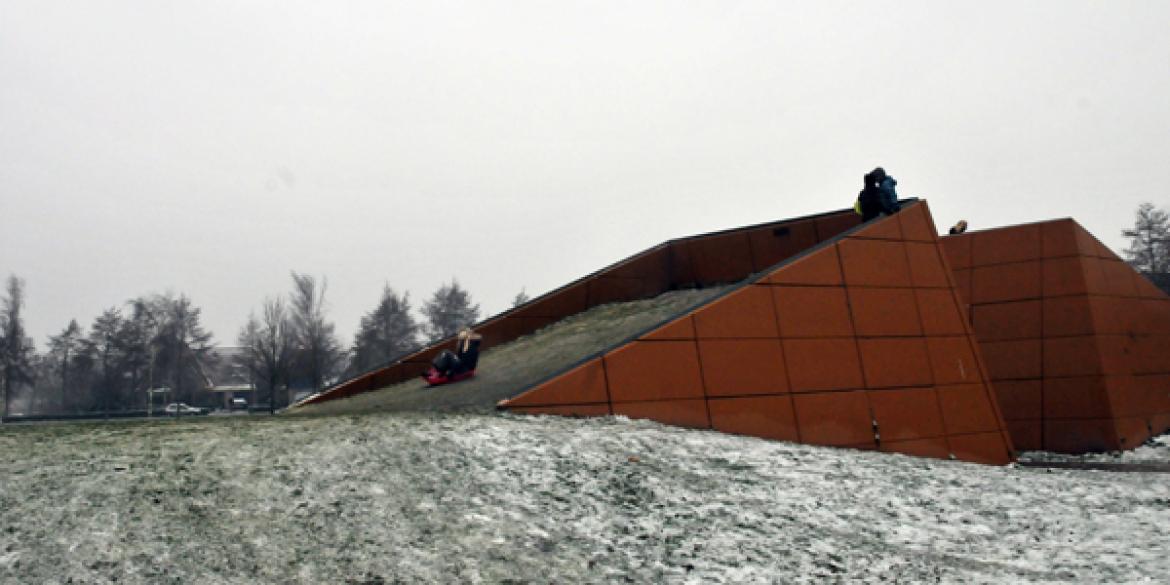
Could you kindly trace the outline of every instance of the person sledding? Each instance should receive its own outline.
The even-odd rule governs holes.
[[[439,352],[432,361],[432,365],[422,376],[430,386],[434,386],[461,381],[474,375],[479,355],[479,349],[482,337],[469,329],[464,329],[457,334],[455,350],[445,349]]]

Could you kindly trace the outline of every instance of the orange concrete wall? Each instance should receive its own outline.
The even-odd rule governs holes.
[[[683,426],[807,443],[887,451],[998,464],[1012,460],[1012,449],[949,270],[945,264],[928,208],[924,202],[909,205],[893,217],[879,219],[835,242],[820,246],[692,312],[501,403],[501,407],[522,413],[576,415],[618,414]],[[743,265],[744,257],[711,251],[715,244],[707,241],[689,248],[699,276],[719,273],[719,263]],[[840,233],[852,227],[842,220],[834,227],[825,225],[825,233]],[[804,243],[815,245],[816,236],[805,236]]]
[[[971,319],[1015,445],[1022,450],[1045,450],[1074,453],[1134,448],[1150,436],[1170,430],[1170,299],[1073,221],[1066,219],[945,237],[942,241]]]
[[[531,333],[551,323],[602,304],[651,298],[669,290],[736,282],[767,268],[859,224],[859,217],[850,209],[810,217],[779,221],[736,229],[672,240],[639,253],[513,309],[492,317],[474,327],[484,338],[481,348],[485,350]],[[370,391],[413,378],[425,371],[434,355],[444,347],[454,345],[448,338],[415,353],[340,383],[299,403],[305,404],[330,400]]]

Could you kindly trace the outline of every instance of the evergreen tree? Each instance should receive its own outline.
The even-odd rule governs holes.
[[[359,329],[355,335],[350,366],[350,371],[355,374],[410,352],[416,348],[419,327],[412,315],[409,300],[409,293],[403,293],[400,297],[387,283],[383,290],[381,299],[376,308],[361,318]]]
[[[436,341],[453,336],[461,329],[475,323],[479,317],[479,304],[472,305],[469,293],[458,284],[457,280],[453,279],[451,283],[443,285],[433,294],[432,298],[423,305],[421,311],[427,320],[423,327],[425,335],[432,341]]]
[[[3,384],[5,414],[9,413],[9,405],[17,387],[33,382],[33,362],[35,357],[34,344],[25,334],[22,312],[24,304],[24,281],[14,275],[10,275],[7,281],[0,314],[0,380]]]
[[[109,413],[113,408],[123,409],[127,407],[120,381],[128,377],[129,372],[124,370],[121,343],[121,336],[124,326],[121,314],[116,308],[109,308],[96,318],[92,326],[88,337],[83,343],[83,350],[88,360],[97,370],[97,379],[95,389],[98,409]]]
[[[1136,215],[1134,228],[1121,231],[1124,236],[1131,239],[1130,246],[1124,253],[1128,262],[1137,270],[1148,273],[1164,273],[1170,271],[1170,217],[1165,210],[1156,209],[1152,203],[1144,202],[1139,205]]]
[[[518,307],[530,301],[531,299],[530,297],[522,286],[522,290],[514,297],[512,304],[512,308]]]
[[[156,296],[149,300],[151,319],[157,326],[151,344],[154,352],[152,381],[156,385],[163,380],[169,380],[174,402],[192,402],[195,389],[204,386],[205,382],[200,374],[203,362],[207,360],[211,347],[212,334],[204,329],[201,323],[201,309],[195,306],[185,294],[176,298],[169,294]]]
[[[160,385],[155,383],[154,371],[155,359],[158,347],[155,340],[161,318],[157,313],[154,305],[145,296],[128,301],[128,314],[123,320],[117,336],[117,346],[120,357],[119,370],[129,376],[129,390],[131,394],[131,404],[136,404],[140,400],[146,405],[149,401],[145,391]]]
[[[57,336],[50,336],[48,343],[49,349],[49,357],[56,366],[56,374],[59,381],[57,407],[59,412],[65,412],[68,406],[69,398],[70,368],[81,349],[82,331],[76,320],[72,319],[66,327]]]

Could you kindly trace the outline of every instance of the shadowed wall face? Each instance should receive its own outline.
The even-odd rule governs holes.
[[[500,405],[524,413],[592,416],[610,413],[692,427],[784,440],[991,463],[1011,461],[1011,447],[925,204],[916,202],[894,216],[875,221],[840,240],[813,249],[720,298]],[[714,250],[716,245],[705,242],[686,249],[689,258],[718,258],[745,265],[759,260]],[[712,259],[708,268],[696,268],[691,275],[716,274],[720,263]],[[800,226],[812,233],[804,241],[814,244],[819,228]],[[741,248],[755,254],[765,246]],[[702,267],[706,259],[690,264]]]
[[[969,313],[1015,446],[1023,450],[1039,449],[1073,453],[1134,448],[1150,436],[1170,430],[1170,320],[1170,299],[1073,221],[1066,219],[946,237],[942,242]]]

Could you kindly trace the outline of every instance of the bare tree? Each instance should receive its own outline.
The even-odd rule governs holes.
[[[319,287],[315,278],[306,274],[299,274],[294,271],[292,275],[294,285],[289,308],[297,354],[297,365],[308,379],[314,392],[319,391],[323,386],[325,380],[335,375],[343,357],[340,344],[336,337],[334,324],[327,321],[325,315],[326,310],[325,297],[327,282],[323,277]]]
[[[479,305],[471,303],[470,294],[453,278],[451,283],[442,285],[423,306],[421,311],[428,320],[424,326],[424,332],[432,342],[453,336],[461,329],[471,325],[479,319]]]
[[[1122,230],[1122,235],[1131,239],[1130,246],[1124,253],[1130,265],[1140,271],[1148,273],[1164,273],[1170,271],[1170,217],[1165,210],[1156,209],[1152,203],[1142,202],[1136,212],[1134,228]]]
[[[417,339],[419,327],[412,316],[408,292],[399,296],[388,284],[384,286],[381,300],[376,308],[361,318],[359,330],[356,334],[351,355],[350,371],[356,374],[371,367],[414,350],[417,346]]]
[[[283,302],[280,298],[265,299],[260,320],[252,313],[240,332],[238,340],[244,351],[240,361],[252,374],[255,378],[264,381],[269,390],[269,405],[270,413],[274,414],[276,407],[276,390],[281,381],[287,384],[293,351],[293,342],[292,327]]]
[[[24,281],[14,275],[10,275],[7,281],[0,316],[0,367],[2,374],[4,397],[4,411],[7,416],[9,411],[10,401],[15,390],[20,385],[33,382],[33,360],[35,355],[33,341],[25,336],[22,312],[24,304]]]

